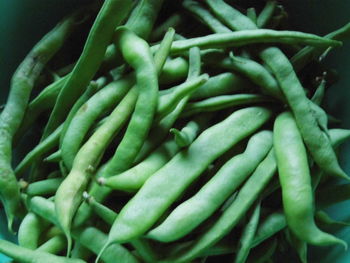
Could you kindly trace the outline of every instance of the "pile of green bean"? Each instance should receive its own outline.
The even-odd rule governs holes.
[[[18,234],[18,245],[0,239],[0,252],[7,255],[17,262],[31,263],[63,262],[149,263],[160,262],[250,262],[307,262],[307,245],[322,246],[340,245],[347,249],[347,243],[330,233],[336,228],[349,224],[331,219],[323,209],[333,204],[350,199],[349,177],[340,167],[337,156],[339,145],[350,137],[350,130],[335,128],[338,122],[321,107],[326,89],[332,85],[332,71],[323,65],[321,59],[350,36],[350,23],[323,37],[312,34],[286,30],[288,20],[284,8],[274,0],[259,1],[255,7],[230,5],[222,0],[185,1],[141,0],[105,0],[83,7],[65,18],[35,45],[13,75],[9,97],[0,117],[0,197],[7,216],[8,228]],[[75,34],[80,36],[90,27],[79,57],[63,55],[65,45],[76,45]],[[18,164],[12,165],[13,148],[21,148],[29,136],[36,144]],[[14,219],[20,219],[19,229],[13,226]]]

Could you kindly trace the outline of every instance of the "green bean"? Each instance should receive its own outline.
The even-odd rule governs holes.
[[[96,254],[97,254],[100,249],[107,239],[106,235],[97,229],[93,227],[84,227],[84,229],[75,229],[72,233],[73,238],[76,239]],[[38,196],[26,199],[27,205],[29,209],[38,215],[56,225],[58,225],[57,219],[55,211],[55,206],[53,202],[47,199]],[[123,259],[127,262],[138,262],[130,252],[122,246],[117,244],[111,246],[102,259],[104,260],[108,259],[111,263],[117,258],[121,260]]]
[[[61,143],[61,149],[63,160],[68,169],[72,169],[73,162],[87,133],[95,121],[104,113],[109,111],[118,104],[131,88],[134,82],[134,75],[129,75],[124,78],[112,82],[98,92],[87,101],[76,113],[71,122]]]
[[[91,251],[80,243],[80,242],[76,240],[74,246],[72,250],[71,257],[74,258],[78,258],[87,261],[93,256],[93,252]]]
[[[317,88],[311,99],[312,102],[318,105],[320,105],[323,99],[325,91],[326,81],[324,80],[323,79]]]
[[[257,22],[257,16],[255,8],[251,7],[253,8],[248,8],[247,11],[247,16],[252,22],[256,24]]]
[[[144,39],[148,39],[159,11],[163,3],[163,0],[141,0],[138,4],[134,9],[125,25],[128,28],[134,32],[140,37]]]
[[[163,242],[168,242],[176,240],[185,236],[215,212],[224,202],[228,197],[234,193],[237,189],[256,168],[259,164],[266,156],[272,146],[272,133],[268,131],[262,131],[251,137],[248,143],[246,150],[241,154],[235,156],[225,163],[220,169],[194,196],[177,206],[163,222],[158,226],[150,231],[146,236]]]
[[[307,244],[306,242],[299,239],[288,229],[286,229],[285,232],[287,239],[290,244],[296,251],[298,255],[301,262],[303,263],[307,263]]]
[[[291,64],[286,56],[277,48],[273,47],[269,47],[260,51],[259,55],[271,70],[275,76],[280,87],[296,119],[297,125],[301,132],[304,141],[316,163],[328,174],[338,176],[342,178],[348,178],[339,165],[335,154],[331,146],[329,139],[318,126],[317,121],[311,111],[309,101],[306,96],[302,86],[295,73]],[[206,0],[216,15],[221,17],[231,29],[236,30],[256,29],[256,25],[251,22],[248,18],[221,0]],[[219,10],[226,10],[220,13]]]
[[[242,233],[239,243],[238,251],[235,258],[235,263],[243,262],[244,263],[247,259],[251,248],[251,244],[253,240],[254,236],[256,232],[258,223],[259,223],[260,211],[261,206],[259,202],[255,207],[251,216],[249,220],[245,226]]]
[[[219,48],[238,47],[250,44],[263,43],[275,43],[298,44],[304,44],[318,46],[341,46],[341,42],[338,41],[320,37],[312,34],[304,33],[293,31],[278,31],[267,29],[257,29],[253,30],[249,30],[227,33],[218,33],[200,37],[193,38],[186,40],[182,40],[174,41],[171,48],[171,53],[174,54],[180,53],[196,46],[202,49]],[[157,50],[158,45],[152,46],[152,51]]]
[[[317,124],[322,132],[329,136],[328,131],[328,118],[326,113],[324,109],[323,109],[319,106],[311,101],[309,101],[311,112],[317,122]]]
[[[105,206],[99,203],[91,196],[89,196],[85,191],[84,196],[85,199],[99,217],[108,224],[111,226],[118,215],[117,213]],[[134,239],[136,240],[131,241],[131,245],[134,246],[144,260],[148,263],[148,262],[152,263],[155,262],[156,257],[154,253],[150,248],[148,244],[143,240],[142,239],[138,240]]]
[[[300,240],[305,241],[310,244],[322,246],[328,245],[339,244],[347,246],[345,242],[337,238],[318,229],[314,221],[313,214],[313,200],[310,175],[306,151],[301,136],[291,113],[285,112],[278,116],[274,125],[274,144],[279,174],[279,178],[282,190],[282,195],[283,207],[288,227]]]
[[[271,100],[265,96],[254,94],[238,94],[234,95],[224,95],[213,97],[197,102],[190,103],[186,105],[184,111],[180,117],[188,117],[199,113],[216,111],[237,106],[246,105],[262,102],[267,102]]]
[[[201,128],[201,123],[198,122],[204,122],[203,118],[196,121],[190,121],[185,127],[181,129],[181,131],[175,128],[170,129],[170,131],[174,136],[174,140],[178,147],[181,148],[187,147],[194,141],[197,136],[199,131]]]
[[[57,190],[60,184],[62,183],[63,179],[63,178],[59,177],[61,178],[55,178],[47,179],[40,181],[34,182],[28,185],[25,192],[29,195],[31,196],[42,195],[50,195],[54,194]]]
[[[41,263],[53,262],[58,263],[85,263],[85,262],[79,259],[72,259],[64,257],[56,256],[49,253],[39,251],[35,251],[25,248],[21,247],[10,242],[4,240],[0,240],[0,252],[12,258],[17,261],[25,263],[34,263],[32,262]]]
[[[255,84],[259,86],[264,94],[272,96],[283,101],[285,100],[284,96],[276,80],[263,66],[256,62],[252,60],[241,57],[234,56],[231,52],[230,54],[230,59],[224,59],[220,64],[226,68],[232,69],[242,74],[249,79]]]
[[[29,99],[30,94],[36,80],[39,76],[45,65],[60,48],[68,37],[77,21],[76,15],[66,18],[63,22],[59,24],[51,31],[39,42],[34,47],[19,66],[11,79],[11,86],[9,96],[6,105],[0,115],[0,198],[3,202],[8,221],[8,226],[11,230],[15,212],[19,207],[20,196],[18,186],[14,172],[11,166],[12,152],[12,143],[13,137],[19,127],[24,115]]]
[[[186,262],[197,257],[203,251],[216,243],[231,230],[238,222],[250,207],[272,178],[276,171],[276,163],[273,148],[264,160],[260,164],[254,172],[241,188],[232,204],[224,211],[213,225],[198,237],[190,248],[176,256],[175,262]]]
[[[184,0],[182,6],[186,9],[192,13],[202,21],[211,29],[215,32],[220,33],[227,33],[231,31],[214,17],[211,15],[209,11],[204,8],[197,2],[190,0]]]
[[[253,250],[252,251],[247,260],[247,263],[264,263],[271,262],[271,259],[273,255],[276,250],[278,242],[277,243],[277,239],[273,239],[271,242],[267,242],[263,244],[265,245],[260,246]]]
[[[159,83],[162,84],[168,84],[176,82],[181,81],[186,78],[188,72],[188,68],[189,66],[187,60],[181,57],[179,57],[172,59],[168,59],[164,66],[159,78]]]
[[[24,116],[21,124],[18,130],[15,135],[14,139],[14,143],[17,144],[22,137],[28,130],[42,113],[54,107],[58,94],[65,82],[69,76],[65,76],[56,81],[49,85],[44,89],[29,103]]]
[[[157,110],[157,119],[161,119],[175,109],[179,101],[190,94],[197,89],[206,82],[209,78],[208,74],[203,74],[199,76],[188,80],[174,88],[172,92],[167,93],[160,97]]]
[[[53,254],[57,254],[63,251],[66,247],[66,240],[64,236],[65,235],[58,235],[51,238],[44,243],[39,247],[38,246],[37,251],[45,252],[48,253]]]
[[[265,108],[257,107],[252,107],[236,111],[223,121],[206,130],[192,143],[190,147],[180,152],[150,178],[122,210],[111,228],[108,240],[104,248],[115,242],[125,242],[141,235],[147,231],[176,199],[206,168],[210,163],[244,138],[248,136],[260,127],[265,122],[269,119],[271,112]],[[225,136],[226,133],[233,134],[233,136]],[[182,180],[176,180],[180,174]],[[152,210],[147,209],[151,203]],[[142,215],[142,223],[138,218]],[[103,249],[100,253],[102,255]]]
[[[117,216],[117,213],[105,206],[95,200],[93,196],[91,196],[86,192],[84,192],[83,195],[84,199],[96,214],[105,222],[110,225],[112,225]]]
[[[90,83],[84,92],[77,100],[73,105],[73,106],[69,112],[69,113],[66,119],[63,124],[62,130],[60,136],[60,146],[62,143],[62,141],[66,134],[68,128],[73,118],[77,112],[90,97],[96,92],[99,87],[100,86],[96,83],[98,82],[91,81]]]
[[[252,248],[257,246],[261,244],[261,243],[269,238],[281,230],[286,227],[286,220],[284,214],[280,212],[275,212],[273,213],[272,213],[268,216],[265,219],[258,228],[256,232],[256,234],[253,241],[251,245]]]
[[[42,138],[46,138],[50,133],[56,129],[66,116],[70,108],[90,82],[101,64],[108,44],[111,42],[115,28],[124,20],[132,6],[132,1],[130,0],[123,1],[119,0],[109,0],[104,2],[103,6],[99,12],[91,29],[82,53],[70,75],[59,94],[57,100],[44,131]]]
[[[165,36],[160,46],[160,47],[155,56],[155,67],[158,74],[160,73],[168,55],[169,50],[173,39],[173,31],[171,28]],[[102,187],[96,183],[93,183],[89,191],[90,194],[94,196],[97,200],[101,201],[110,193],[110,189],[106,187]],[[89,207],[83,204],[79,210],[79,212],[76,221],[78,225],[83,224],[90,215],[91,211]],[[102,177],[105,172],[106,165],[104,165],[103,168],[98,171],[98,177]],[[163,55],[156,55],[161,54]]]
[[[72,233],[73,237],[79,241],[83,245],[96,254],[100,251],[103,245],[107,239],[107,235],[102,232],[96,228],[89,226],[91,227],[86,227],[78,229],[73,230]],[[106,252],[101,258],[104,262],[109,263],[113,263],[117,260],[121,262],[134,263],[138,263],[139,261],[135,256],[122,246],[117,244],[114,244],[106,250]]]
[[[147,43],[135,35],[125,27],[120,27],[116,39],[117,44],[121,46],[122,52],[126,59],[136,71],[137,85],[139,93],[134,112],[129,125],[122,140],[118,146],[114,155],[107,165],[104,174],[108,176],[122,172],[128,168],[132,164],[148,133],[157,107],[158,84],[157,79],[157,71]]]
[[[291,58],[291,62],[295,71],[297,72],[299,71],[307,65],[310,61],[321,56],[323,52],[325,52],[326,48],[316,47],[306,47],[302,49],[296,54]],[[349,38],[350,36],[350,23],[347,23],[347,24],[333,32],[330,33],[325,36],[327,38],[337,40],[344,40]]]
[[[165,32],[170,28],[177,28],[177,26],[181,24],[181,22],[182,18],[180,14],[176,13],[175,13],[170,16],[161,24],[152,31],[150,37],[151,41],[156,41],[162,38]]]
[[[179,151],[179,147],[177,145],[174,141],[168,141],[160,146],[145,159],[141,162],[133,167],[118,175],[113,176],[108,178],[100,178],[99,183],[103,185],[111,188],[116,190],[120,190],[134,192],[140,189],[149,177],[158,170],[164,165]]]
[[[224,95],[234,93],[243,89],[249,89],[250,83],[246,80],[235,74],[226,72],[228,73],[222,73],[213,77],[210,77],[208,81],[198,89],[191,94],[191,99],[195,100],[207,98],[215,96]]]
[[[340,221],[332,219],[327,213],[321,210],[317,210],[315,214],[315,219],[319,222],[323,224],[330,225],[346,226],[350,226],[350,223],[348,222]]]
[[[41,158],[44,154],[48,152],[58,145],[60,135],[62,131],[63,125],[61,125],[51,134],[31,150],[22,160],[17,166],[15,170],[15,173],[17,177],[19,177],[24,174],[27,169],[36,161]]]
[[[49,155],[48,157],[44,158],[44,161],[47,162],[52,162],[57,163],[61,161],[62,161],[62,155],[61,150],[59,150]]]
[[[277,4],[276,1],[272,1],[270,0],[268,1],[267,1],[265,6],[259,15],[258,15],[256,23],[258,28],[262,28],[266,26],[270,19],[271,19],[274,12]]]
[[[98,129],[82,147],[77,154],[74,160],[72,169],[63,182],[62,182],[57,190],[55,197],[55,206],[58,219],[65,234],[67,236],[69,249],[71,244],[70,237],[70,231],[71,221],[81,201],[81,196],[87,185],[92,174],[93,174],[101,156],[116,133],[121,129],[132,113],[137,97],[137,90],[133,87],[111,114],[108,121]]]
[[[28,213],[23,219],[20,225],[18,232],[18,244],[22,247],[30,249],[34,249],[38,248],[39,240],[40,236],[47,225],[42,219],[33,213]]]

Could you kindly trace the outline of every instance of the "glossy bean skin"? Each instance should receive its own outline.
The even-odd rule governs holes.
[[[254,172],[241,188],[233,202],[224,210],[222,214],[212,226],[201,234],[187,250],[175,256],[174,262],[186,262],[199,256],[204,250],[218,242],[222,238],[234,227],[258,197],[276,172],[277,167],[273,149],[272,149],[264,160],[262,161]]]
[[[70,108],[83,92],[94,76],[102,62],[106,50],[108,45],[112,40],[115,28],[124,20],[132,6],[132,1],[130,0],[123,1],[117,0],[108,0],[110,1],[105,1],[98,14],[90,31],[82,53],[72,71],[72,72],[62,88],[57,98],[57,100],[44,131],[42,138],[46,137],[59,126],[66,116]]]
[[[24,116],[31,92],[36,80],[42,71],[45,65],[60,48],[70,34],[77,19],[74,15],[66,19],[59,24],[40,41],[37,43],[17,69],[11,80],[11,86],[9,96],[5,106],[0,116],[0,197],[4,205],[8,221],[8,226],[11,230],[14,216],[19,206],[20,195],[15,175],[11,165],[12,153],[12,143],[13,137],[19,127]]]
[[[150,231],[147,236],[162,242],[167,242],[174,241],[183,237],[191,232],[195,228],[215,212],[224,202],[230,196],[234,193],[237,189],[251,174],[266,156],[272,147],[272,133],[269,131],[262,131],[252,136],[248,143],[246,150],[242,153],[233,157],[222,166],[219,170],[195,195],[179,205],[169,215],[160,225]]]
[[[275,121],[274,128],[274,145],[279,174],[279,179],[281,184],[282,192],[283,207],[286,218],[287,224],[293,233],[301,240],[314,245],[323,245],[341,244],[346,246],[343,241],[318,229],[314,221],[313,214],[313,193],[311,185],[311,180],[306,151],[303,141],[293,117],[290,112],[286,112],[279,115]]]
[[[113,225],[110,232],[108,241],[105,247],[112,243],[118,242],[125,242],[141,235],[147,231],[159,218],[164,212],[188,186],[191,182],[201,174],[212,161],[221,155],[241,140],[255,131],[270,118],[271,112],[265,108],[257,107],[252,107],[236,111],[223,121],[206,130],[192,143],[190,147],[180,152],[174,157],[151,177],[121,211]],[[180,181],[176,179],[180,174],[184,178]],[[228,133],[235,135],[231,137],[224,136]],[[148,206],[152,204],[153,209],[149,211]],[[142,222],[138,219],[141,214],[143,218]]]

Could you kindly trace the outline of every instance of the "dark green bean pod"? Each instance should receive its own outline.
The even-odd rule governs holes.
[[[76,14],[64,20],[59,24],[38,43],[34,47],[17,69],[11,80],[11,86],[9,96],[6,105],[0,115],[0,199],[2,200],[8,220],[8,226],[11,230],[14,216],[19,206],[20,198],[18,185],[11,165],[12,153],[12,143],[13,137],[19,127],[24,116],[29,99],[31,91],[36,81],[45,65],[60,48],[70,34],[77,21]]]
[[[273,0],[268,0],[270,1],[267,1],[265,6],[259,15],[258,15],[256,23],[258,28],[262,28],[266,26],[271,18],[275,10],[277,3],[277,2]]]
[[[259,221],[260,215],[260,210],[261,206],[260,201],[255,207],[251,216],[249,220],[246,224],[244,228],[239,242],[238,249],[235,259],[234,263],[242,263],[246,262],[246,260],[249,254],[251,248],[251,244],[255,235]]]
[[[115,28],[121,23],[128,14],[132,6],[132,0],[109,0],[104,2],[103,6],[99,12],[91,29],[83,50],[79,59],[73,69],[72,72],[58,95],[57,100],[44,131],[42,138],[45,138],[59,126],[66,116],[69,110],[74,103],[80,96],[94,76],[101,64],[108,45],[112,40]]]
[[[322,246],[328,245],[339,244],[347,246],[345,242],[337,238],[318,229],[314,221],[313,214],[313,194],[306,150],[301,136],[291,113],[285,112],[278,116],[274,125],[274,144],[282,192],[283,207],[286,218],[287,224],[290,229],[300,240],[305,241],[310,244]]]

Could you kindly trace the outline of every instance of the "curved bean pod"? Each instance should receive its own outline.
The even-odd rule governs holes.
[[[14,216],[19,206],[20,197],[19,190],[15,175],[11,165],[12,153],[12,140],[14,135],[19,127],[24,115],[29,99],[30,94],[35,82],[45,65],[60,48],[70,34],[76,22],[77,17],[71,16],[59,24],[40,41],[34,47],[19,66],[11,79],[11,86],[9,96],[6,105],[0,115],[0,198],[3,202],[8,220],[8,226],[11,230]]]
[[[132,0],[109,0],[104,2],[103,6],[99,12],[91,29],[81,55],[64,85],[57,98],[57,100],[44,131],[42,137],[43,139],[56,129],[66,116],[68,111],[92,79],[101,64],[108,45],[112,40],[115,28],[124,20],[132,6]]]
[[[291,113],[285,112],[278,116],[274,125],[274,144],[282,192],[283,207],[288,226],[295,235],[300,239],[314,245],[326,245],[339,244],[347,246],[345,242],[337,238],[318,229],[314,221],[313,214],[313,196],[309,169],[306,151],[301,136]]]

